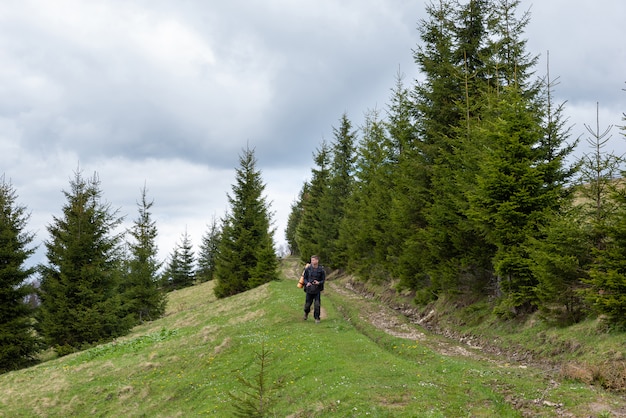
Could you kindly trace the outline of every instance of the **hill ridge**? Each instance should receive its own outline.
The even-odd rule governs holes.
[[[49,417],[72,416],[129,417],[230,416],[234,414],[232,393],[240,395],[246,390],[239,379],[254,383],[262,375],[267,383],[268,416],[312,417],[359,416],[547,416],[618,416],[626,410],[624,400],[607,392],[575,382],[555,382],[540,370],[500,365],[451,352],[444,356],[430,348],[430,343],[446,340],[425,330],[423,336],[400,338],[378,328],[367,320],[377,316],[368,314],[385,308],[379,301],[343,291],[345,277],[332,276],[321,302],[328,315],[320,324],[302,321],[303,292],[294,285],[298,262],[283,263],[283,279],[229,298],[215,299],[210,282],[170,293],[166,317],[135,328],[130,335],[115,342],[0,376],[0,417]],[[263,346],[272,354],[264,373],[260,373],[257,355]],[[397,316],[390,328],[399,332],[418,327]]]

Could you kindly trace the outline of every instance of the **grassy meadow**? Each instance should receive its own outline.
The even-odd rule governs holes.
[[[375,320],[391,314],[375,301],[338,291],[338,286],[330,282],[322,297],[323,314],[321,324],[302,320],[303,292],[295,286],[296,270],[292,260],[282,279],[230,298],[215,300],[210,282],[171,293],[165,318],[137,327],[124,338],[71,355],[46,361],[34,367],[0,375],[0,417],[234,417],[249,400],[252,405],[261,405],[265,416],[274,417],[550,417],[554,416],[609,417],[626,413],[626,402],[622,397],[576,380],[561,379],[544,370],[472,353],[471,348],[455,347],[451,342],[417,328],[395,315],[390,328],[398,332],[385,332]]]

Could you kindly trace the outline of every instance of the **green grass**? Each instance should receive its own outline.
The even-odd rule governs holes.
[[[0,375],[0,417],[169,417],[234,416],[233,395],[241,396],[246,389],[240,379],[254,383],[260,375],[257,354],[263,349],[270,353],[264,378],[279,389],[272,394],[274,403],[269,416],[286,417],[405,417],[488,417],[557,416],[564,412],[579,416],[606,416],[625,407],[622,398],[574,381],[556,381],[541,370],[507,363],[439,353],[441,338],[426,334],[420,339],[405,339],[392,336],[370,324],[368,320],[380,308],[374,301],[349,297],[336,292],[329,286],[322,297],[324,315],[321,324],[302,320],[303,293],[290,277],[230,298],[218,300],[213,296],[212,283],[205,283],[170,294],[166,317],[138,327],[125,338],[78,353],[47,361],[31,368]]]

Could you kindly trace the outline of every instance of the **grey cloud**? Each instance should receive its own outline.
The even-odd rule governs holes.
[[[45,237],[45,222],[60,210],[62,191],[79,163],[88,172],[99,171],[107,198],[132,218],[140,188],[145,181],[153,193],[163,234],[162,245],[178,238],[187,223],[198,230],[215,214],[221,217],[240,151],[248,145],[255,149],[261,170],[268,173],[268,199],[276,203],[277,225],[284,225],[292,198],[296,198],[303,181],[310,173],[312,154],[323,139],[331,140],[333,128],[344,111],[357,127],[368,109],[386,107],[399,68],[409,85],[419,76],[411,55],[419,40],[417,22],[425,16],[424,3],[401,0],[204,1],[124,0],[101,2],[23,0],[2,3],[0,19],[0,170],[13,179],[24,204],[33,210],[32,228]],[[534,3],[527,33],[529,52],[542,55],[537,74],[545,73],[545,51],[550,50],[551,76],[561,78],[556,90],[557,100],[568,100],[566,110],[576,128],[574,136],[584,133],[582,123],[595,123],[595,102],[599,100],[605,124],[620,124],[626,77],[621,17],[626,15],[626,3],[619,1],[573,3],[567,0]],[[531,1],[523,0],[520,10],[530,7]]]
[[[68,17],[74,29],[61,30],[53,24],[34,26],[39,22],[26,19],[28,31],[14,49],[14,56],[24,77],[34,74],[46,88],[37,90],[38,95],[16,94],[26,109],[17,116],[25,146],[34,147],[42,143],[45,153],[56,147],[71,149],[81,155],[155,157],[177,157],[219,165],[248,142],[256,143],[258,149],[277,156],[273,165],[289,164],[289,155],[303,155],[303,146],[309,148],[313,136],[318,141],[345,110],[358,118],[364,110],[387,98],[379,94],[372,102],[372,89],[381,90],[380,80],[383,73],[391,86],[397,61],[410,57],[410,43],[396,49],[398,35],[409,40],[412,32],[400,15],[384,3],[357,2],[339,5],[334,2],[310,2],[295,6],[267,7],[254,3],[221,2],[199,8],[197,3],[186,3],[187,8],[174,10],[162,3],[148,12],[137,10],[141,3],[104,11],[103,20],[121,16],[118,22],[109,22],[114,29],[107,29],[102,22],[92,30]],[[159,55],[178,49],[181,57],[191,59],[199,51],[213,56],[198,63],[168,61]],[[168,34],[189,44],[158,45]],[[133,16],[132,12],[146,12],[144,17]],[[107,41],[98,36],[112,36]],[[139,21],[139,28],[130,27]]]
[[[579,2],[575,3],[565,0],[552,0],[531,5],[531,21],[527,29],[528,45],[536,53],[541,55],[539,74],[546,73],[547,57],[549,51],[551,78],[559,77],[559,85],[554,89],[557,97],[574,105],[599,100],[609,107],[624,103],[625,93],[621,89],[625,87],[626,75],[626,49],[621,41],[624,33],[622,20],[626,13],[626,3],[617,1],[607,2]],[[595,106],[589,112],[595,115]]]

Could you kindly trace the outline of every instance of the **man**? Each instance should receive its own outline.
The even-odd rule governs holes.
[[[325,275],[325,271],[323,266],[319,266],[319,257],[314,254],[311,258],[310,266],[305,269],[304,274],[304,290],[306,294],[304,309],[304,320],[307,320],[312,304],[314,305],[314,318],[316,323],[320,322],[321,301],[320,292],[324,289]]]

